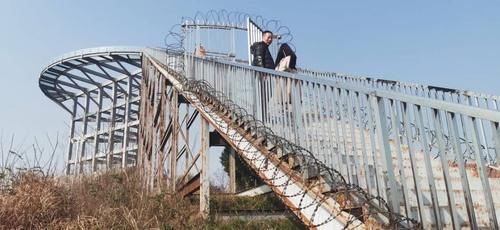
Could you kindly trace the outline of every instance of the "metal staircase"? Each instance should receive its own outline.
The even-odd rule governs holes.
[[[243,158],[246,162],[257,174],[300,219],[310,228],[325,229],[339,229],[346,228],[351,229],[378,228],[415,228],[419,226],[417,222],[403,217],[390,211],[382,199],[370,195],[354,184],[348,184],[340,173],[328,167],[307,150],[277,135],[244,109],[216,90],[205,81],[188,79],[165,64],[169,57],[163,52],[157,50],[151,53],[156,57],[146,56],[143,62],[146,68],[154,67],[159,73],[155,76],[167,79],[189,102],[224,138]],[[145,80],[152,76],[144,75]]]
[[[325,197],[317,196],[319,200],[330,204],[330,213],[323,218],[323,222],[344,212],[348,216],[336,220],[356,220],[357,227],[402,228],[459,228],[496,226],[498,199],[491,191],[498,186],[498,180],[492,176],[497,171],[490,156],[495,156],[498,147],[491,147],[498,135],[499,112],[494,109],[481,108],[480,104],[466,105],[447,100],[444,93],[441,100],[411,93],[389,91],[387,85],[364,87],[326,77],[314,77],[298,74],[280,73],[226,61],[188,56],[183,58],[187,71],[180,73],[171,69],[170,75],[183,79],[204,106],[204,112],[215,116],[212,125],[223,122],[221,131],[226,130],[226,139],[239,152],[256,171],[272,171],[303,188],[298,194],[318,193]],[[151,49],[149,53],[158,64],[157,68],[169,69],[167,51]],[[277,194],[287,193],[278,189],[269,175],[259,174]],[[304,205],[284,200],[293,211]],[[262,152],[257,155],[248,155],[242,147],[251,148],[250,153]],[[312,228],[319,222],[309,222],[298,214]],[[352,227],[350,221],[338,223]],[[245,140],[245,145],[233,142]],[[475,165],[473,170],[469,169],[471,164]],[[228,127],[235,128],[229,132]],[[474,213],[482,213],[481,217]]]

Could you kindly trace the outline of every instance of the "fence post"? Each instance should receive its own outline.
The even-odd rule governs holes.
[[[389,133],[387,127],[387,113],[386,113],[383,99],[374,95],[370,95],[371,99],[372,109],[374,110],[374,114],[376,123],[376,130],[379,141],[382,154],[385,160],[385,167],[383,172],[384,176],[385,184],[389,184],[389,187],[386,187],[386,199],[393,212],[399,213],[400,206],[399,208],[400,203],[399,192],[397,188],[397,184],[395,179],[394,170],[392,162],[392,156],[390,147],[389,142]]]

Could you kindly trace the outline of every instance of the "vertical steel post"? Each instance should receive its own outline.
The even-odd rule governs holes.
[[[85,93],[85,105],[83,117],[83,129],[80,141],[81,148],[78,150],[80,150],[78,162],[78,170],[77,174],[84,174],[83,165],[84,164],[82,159],[85,155],[86,139],[87,130],[88,122],[88,113],[89,109],[90,97],[89,93]]]
[[[390,100],[389,107],[392,126],[395,146],[399,167],[398,168],[402,194],[402,200],[404,207],[405,214],[407,217],[410,213],[410,208],[408,204],[409,200],[409,193],[407,188],[406,178],[404,170],[403,158],[401,148],[401,141],[399,124],[400,120],[398,115],[397,104],[395,100]]]
[[[424,151],[424,158],[425,166],[426,170],[427,180],[431,194],[431,198],[433,210],[432,215],[434,219],[435,223],[438,228],[442,228],[442,223],[441,214],[439,210],[439,205],[434,177],[432,169],[431,161],[430,157],[431,153],[429,149],[429,142],[427,138],[426,132],[423,119],[423,111],[421,106],[417,104],[417,108],[415,112],[418,127],[420,130],[422,140],[421,144]]]
[[[372,158],[375,183],[377,194],[377,196],[383,197],[385,193],[385,187],[383,177],[381,173],[382,170],[378,169],[380,159],[377,157],[376,130],[376,126],[374,121],[375,117],[375,111],[371,105],[371,96],[367,93],[364,98],[366,102],[367,106],[368,116],[369,132],[370,138],[370,142],[371,158]]]
[[[448,198],[448,204],[452,221],[453,227],[455,229],[460,229],[460,224],[459,226],[458,220],[454,197],[452,184],[451,183],[451,179],[449,174],[448,163],[448,157],[446,153],[446,147],[443,138],[443,127],[441,123],[441,119],[439,111],[437,109],[433,109],[432,112],[433,114],[434,126],[436,130],[436,135],[438,143],[439,156],[441,163],[446,190]]]
[[[103,92],[102,88],[98,88],[98,101],[96,115],[96,125],[94,139],[94,148],[92,160],[92,172],[98,171],[97,170],[97,160],[96,158],[99,151],[99,141],[100,135],[99,135],[101,123],[101,113],[102,107],[103,95],[102,97]]]
[[[178,91],[174,88],[172,88],[172,95],[170,103],[171,107],[172,123],[172,133],[170,159],[170,191],[175,194],[176,190],[176,176],[177,166],[178,144],[178,133],[179,129],[178,118],[179,114],[178,113]]]
[[[490,125],[491,125],[493,140],[493,141],[495,144],[495,149],[496,159],[491,159],[496,161],[497,166],[500,165],[500,127],[499,122],[494,122],[492,121]],[[499,101],[497,100],[492,100],[492,106],[495,111],[497,111],[499,110],[499,106],[498,105]]]
[[[496,164],[499,165],[500,165],[500,126],[498,122],[491,122],[492,133],[495,144],[496,160]]]
[[[185,170],[184,174],[187,174],[189,169],[189,157],[191,153],[190,154],[189,146],[190,142],[189,133],[189,128],[190,128],[188,124],[190,116],[190,106],[186,104],[185,106],[186,110],[185,112],[185,116],[184,120],[186,121],[185,128],[185,136],[186,150],[184,158],[185,164],[184,166]],[[188,177],[185,177],[184,183],[188,182]]]
[[[424,204],[423,201],[424,198],[422,194],[422,189],[419,182],[418,173],[417,163],[415,159],[415,152],[413,146],[412,124],[410,122],[410,109],[414,106],[405,102],[401,102],[403,121],[406,134],[406,139],[411,168],[411,173],[413,178],[414,186],[416,192],[416,196],[418,209],[419,218],[423,225],[425,225],[425,219],[423,215]]]
[[[127,91],[125,97],[125,104],[124,125],[124,130],[122,144],[122,154],[121,152],[122,158],[121,166],[123,170],[127,166],[128,154],[128,144],[129,136],[128,138],[129,131],[129,127],[130,107],[130,103],[132,87],[132,76],[128,76],[127,81]]]
[[[385,166],[383,170],[384,176],[387,181],[385,184],[390,186],[385,188],[387,193],[386,198],[390,207],[391,207],[393,212],[399,213],[400,198],[397,189],[397,183],[395,179],[394,169],[393,167],[391,150],[389,144],[389,133],[387,127],[387,113],[385,112],[385,108],[383,99],[374,95],[372,97],[372,106],[374,110],[375,119],[377,128],[376,128],[379,139],[382,154],[385,160]]]
[[[292,106],[294,116],[293,117],[293,122],[295,138],[295,142],[299,145],[301,145],[304,143],[301,139],[303,135],[301,135],[304,130],[303,124],[301,118],[302,111],[301,90],[301,81],[295,80],[291,80],[292,90]]]
[[[462,148],[460,142],[460,137],[458,131],[459,129],[457,115],[454,113],[447,113],[448,124],[451,128],[451,134],[450,138],[453,143],[453,150],[455,153],[461,179],[461,182],[464,195],[464,199],[466,207],[470,225],[472,229],[477,229],[477,223],[474,210],[472,197],[470,189],[470,186],[465,166],[464,158]]]
[[[230,46],[230,56],[232,61],[234,61],[236,58],[236,40],[235,29],[233,28],[231,28],[230,33],[231,33],[230,38],[231,41]]]
[[[236,175],[235,154],[235,150],[230,146],[227,147],[231,148],[229,155],[229,187],[230,193],[234,194],[236,191]]]
[[[341,138],[338,125],[337,114],[337,109],[340,113],[341,108],[337,105],[339,105],[337,102],[338,97],[336,93],[337,92],[337,88],[331,87],[329,89],[329,94],[332,99],[331,101],[332,113],[331,122],[333,122],[333,130],[335,130],[335,147],[337,151],[334,153],[336,156],[335,165],[337,170],[341,172],[342,172],[342,165],[343,165],[341,157],[341,152],[343,151],[341,148]],[[301,112],[298,113],[301,114]]]
[[[77,98],[73,98],[73,108],[71,116],[71,125],[69,135],[68,147],[67,154],[66,171],[66,175],[70,175],[71,173],[71,166],[72,164],[74,169],[76,165],[76,163],[74,158],[73,149],[74,145],[73,142],[75,127],[77,111],[77,107],[78,103],[77,102]]]
[[[367,155],[367,145],[365,139],[365,128],[363,122],[361,111],[361,97],[359,92],[355,92],[354,96],[355,100],[354,102],[355,106],[354,108],[357,112],[357,117],[359,124],[358,128],[360,133],[360,139],[362,151],[362,160],[364,172],[366,186],[365,190],[366,189],[368,193],[369,195],[371,191],[370,175],[369,168],[369,163]]]
[[[350,129],[351,143],[352,161],[350,161],[353,166],[354,166],[353,173],[353,179],[355,179],[355,183],[359,186],[359,178],[361,174],[360,170],[358,164],[362,163],[362,159],[360,162],[358,159],[359,155],[357,143],[356,132],[355,124],[356,120],[354,118],[354,111],[353,113],[354,106],[351,104],[356,102],[353,101],[353,92],[349,90],[350,91],[346,90],[345,92],[346,102],[348,112],[349,124],[348,128]]]
[[[479,123],[475,117],[468,117],[467,119],[472,127],[472,140],[474,149],[475,157],[477,168],[478,173],[480,177],[484,194],[485,201],[485,205],[487,209],[490,223],[490,227],[493,229],[500,229],[497,221],[495,207],[492,196],[492,191],[490,186],[487,172],[484,157],[480,148],[480,136],[478,122],[480,126],[483,123]]]
[[[200,212],[203,218],[207,218],[209,214],[209,169],[208,171],[209,161],[208,155],[209,153],[209,127],[208,123],[205,119],[201,118],[201,149],[200,151],[202,164],[201,168],[200,183]]]
[[[111,101],[112,99],[111,115],[109,123],[108,144],[108,149],[106,155],[106,170],[107,170],[111,169],[112,165],[112,161],[114,149],[114,144],[115,124],[116,109],[117,93],[117,82],[113,82],[112,92],[112,96]]]
[[[251,42],[252,42],[251,35],[252,32],[250,26],[250,18],[248,17],[246,18],[247,30],[247,38],[248,42],[247,44],[248,60],[248,64],[251,65],[252,61],[252,57],[250,47],[252,45]]]
[[[478,119],[477,122],[479,123],[478,130],[479,133],[478,133],[484,142],[485,147],[489,146],[488,142],[488,138],[487,138],[484,126],[482,119]],[[492,161],[495,159],[489,159],[490,157],[488,148],[485,148],[485,153],[487,162],[488,161]],[[481,107],[479,99],[479,97],[475,97],[476,106],[479,108]],[[474,106],[472,101],[469,101],[470,105],[473,106]],[[481,143],[481,139],[478,139],[478,142]]]

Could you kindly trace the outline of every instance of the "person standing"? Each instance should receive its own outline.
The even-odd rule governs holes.
[[[273,40],[273,33],[267,30],[262,33],[262,41],[253,43],[250,49],[252,56],[253,54],[252,66],[256,66],[274,70],[275,64],[272,56],[269,50],[269,46]],[[258,76],[258,84],[260,91],[259,95],[260,95],[261,120],[265,123],[269,117],[268,110],[268,106],[269,100],[272,95],[272,90],[274,90],[269,87],[270,83],[270,79],[265,74],[261,73]]]
[[[266,68],[270,69],[274,69],[275,68],[275,64],[272,56],[269,50],[269,45],[272,43],[273,39],[273,33],[267,30],[262,33],[262,41],[258,42],[256,42],[250,47],[251,53],[253,56],[252,66],[257,66]]]

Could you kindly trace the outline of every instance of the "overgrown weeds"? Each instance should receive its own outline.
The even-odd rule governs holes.
[[[0,229],[40,229],[44,228],[63,229],[139,229],[154,228],[167,229],[171,228],[178,229],[193,229],[203,227],[203,220],[199,217],[197,206],[186,200],[178,200],[164,194],[159,194],[155,196],[147,195],[141,189],[138,175],[133,170],[120,173],[109,173],[97,176],[83,177],[72,182],[31,173],[23,173],[17,177],[9,191],[3,191],[0,195]]]

